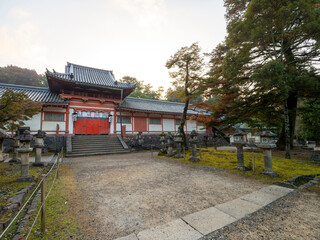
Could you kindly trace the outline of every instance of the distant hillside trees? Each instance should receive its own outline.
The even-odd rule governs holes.
[[[18,67],[18,66],[9,65],[5,67],[0,67],[0,83],[15,84],[19,85],[40,86],[47,86],[47,82],[46,78],[44,74],[39,74],[34,70],[23,68]]]

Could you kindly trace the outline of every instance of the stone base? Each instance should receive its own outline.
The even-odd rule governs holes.
[[[158,156],[166,156],[168,154],[166,153],[160,152],[159,151]]]
[[[45,164],[41,162],[37,163],[35,162],[31,164],[33,165],[31,166],[38,167],[43,167],[44,165]]]
[[[0,162],[2,162],[6,160],[9,156],[9,154],[3,153],[1,154],[0,155]]]
[[[273,177],[277,177],[280,175],[278,173],[274,172],[262,172],[261,174],[267,175]]]
[[[317,162],[320,163],[320,150],[314,150],[312,153],[311,157],[311,161]]]
[[[244,166],[240,167],[239,168],[238,166],[234,168],[242,171],[249,171],[250,169]]]
[[[20,164],[21,163],[21,159],[14,159],[12,158],[8,161],[11,163],[15,163]]]
[[[15,181],[18,182],[33,182],[34,181],[34,177],[33,176],[30,176],[26,177],[20,177]]]
[[[200,160],[200,159],[196,157],[192,157],[188,159],[190,160],[188,161],[199,162]]]
[[[185,158],[183,156],[179,155],[175,155],[174,158]]]
[[[172,154],[166,154],[167,157],[172,157],[174,155]]]

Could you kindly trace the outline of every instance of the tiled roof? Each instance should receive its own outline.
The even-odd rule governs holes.
[[[15,92],[25,92],[32,101],[39,102],[55,104],[68,104],[68,102],[60,98],[59,94],[58,94],[51,92],[48,88],[29,86],[17,85],[0,83],[0,97],[7,89],[11,89]]]
[[[154,100],[138,98],[130,97],[126,97],[124,100],[123,104],[121,105],[121,109],[125,109],[130,110],[146,112],[166,113],[173,114],[181,114],[183,111],[184,107],[184,103],[168,102],[169,101]],[[210,115],[210,113],[198,108],[192,108],[188,110],[187,114],[192,115],[204,114],[205,115]]]
[[[46,75],[63,80],[80,84],[89,85],[108,87],[116,88],[131,89],[136,86],[131,84],[117,81],[115,79],[112,71],[105,70],[94,68],[69,63],[68,62],[65,68],[65,73],[51,72],[47,70]]]

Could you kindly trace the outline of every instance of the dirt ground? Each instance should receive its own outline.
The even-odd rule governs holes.
[[[275,239],[314,240],[320,240],[320,196],[314,193],[296,191],[288,196],[275,202],[274,202],[265,208],[231,225],[204,238],[207,240],[239,239],[271,239]]]
[[[89,232],[95,232],[95,238],[104,239],[112,239],[157,226],[186,215],[218,204],[223,203],[260,189],[265,185],[254,180],[233,175],[223,171],[212,168],[188,165],[171,159],[163,159],[151,158],[150,152],[111,155],[71,158],[66,161],[74,169],[82,198],[75,205],[75,210],[79,212],[79,217],[85,215],[90,217],[84,221],[84,230],[90,229],[86,238],[91,240],[94,236],[89,236]]]

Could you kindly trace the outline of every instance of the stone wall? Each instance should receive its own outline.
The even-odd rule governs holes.
[[[130,149],[134,150],[139,149],[150,150],[152,145],[153,150],[154,149],[159,149],[160,143],[160,135],[150,134],[142,134],[142,146],[139,146],[138,140],[138,136],[136,135],[125,135],[123,136],[123,140],[124,140]],[[229,144],[225,139],[221,138],[217,138],[217,146],[229,146]],[[203,136],[206,134],[199,134],[199,138],[200,142],[199,142],[198,146],[200,146],[200,144],[204,147],[205,145],[203,141]],[[209,146],[213,147],[213,142],[211,136],[209,139]],[[190,147],[189,140],[189,134],[187,134],[187,142]]]
[[[43,152],[56,152],[60,151],[62,147],[65,147],[66,137],[64,136],[46,136],[44,140],[45,147],[43,148]],[[9,153],[7,152],[12,152],[12,144],[13,140],[11,139],[5,139],[4,144],[4,152]],[[34,141],[31,141],[31,147],[33,147],[34,143]]]

